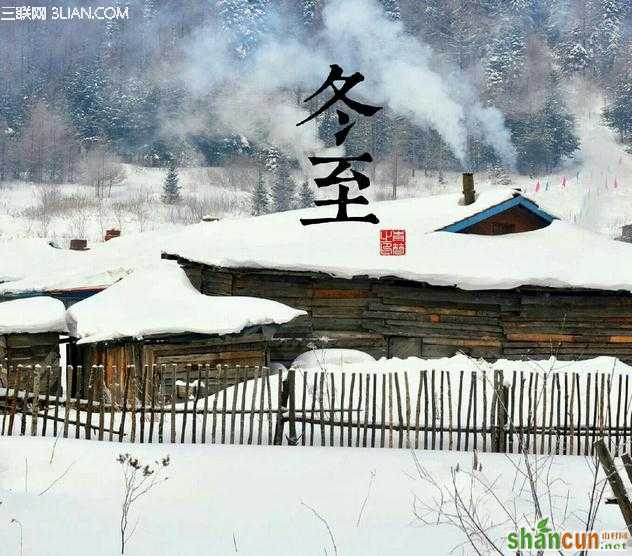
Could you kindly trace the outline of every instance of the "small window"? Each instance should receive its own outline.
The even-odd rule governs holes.
[[[498,222],[499,223],[492,223],[492,235],[501,235],[513,233],[515,232],[515,224]]]

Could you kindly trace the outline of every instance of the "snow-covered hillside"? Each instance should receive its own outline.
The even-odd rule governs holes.
[[[58,240],[62,244],[73,238],[84,238],[93,242],[102,240],[108,228],[119,228],[126,235],[143,231],[170,229],[200,221],[203,216],[226,218],[245,216],[250,213],[250,196],[257,174],[253,168],[233,166],[222,168],[198,167],[181,168],[179,172],[183,201],[179,206],[166,206],[161,201],[162,188],[166,172],[165,168],[148,168],[125,164],[123,182],[105,190],[103,197],[98,198],[93,187],[83,184],[44,185],[18,182],[4,182],[0,184],[0,241],[26,237],[44,237]],[[549,175],[535,176],[508,174],[510,187],[519,188],[551,213],[609,237],[617,237],[623,224],[632,223],[632,156],[617,142],[614,132],[601,125],[599,101],[585,101],[576,107],[576,118],[582,146],[575,160],[568,161],[564,167]],[[440,181],[436,173],[426,173],[421,169],[404,168],[399,173],[398,198],[423,197],[461,190],[461,174],[446,172]],[[392,170],[384,162],[378,169],[375,182],[364,193],[373,200],[389,199],[392,191]],[[486,171],[475,174],[475,188],[480,192],[499,187],[498,179]],[[320,192],[321,197],[331,196],[328,191]],[[296,174],[296,182],[303,178]]]

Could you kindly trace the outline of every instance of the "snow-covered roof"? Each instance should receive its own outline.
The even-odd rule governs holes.
[[[67,312],[69,331],[73,337],[80,338],[79,343],[89,343],[127,337],[140,338],[144,336],[181,333],[220,334],[238,333],[249,327],[273,324],[284,324],[305,313],[274,301],[247,297],[212,297],[201,294],[192,286],[184,271],[173,261],[159,261],[154,267],[138,270],[105,290],[72,306]]]
[[[350,214],[359,215],[374,212],[380,220],[378,225],[354,222],[302,226],[300,217],[331,217],[335,207],[319,207],[243,219],[197,224],[166,239],[164,252],[189,260],[219,267],[265,268],[321,272],[344,278],[365,275],[377,278],[391,276],[442,286],[455,286],[465,289],[508,289],[524,285],[587,288],[632,291],[632,245],[611,240],[566,222],[555,220],[548,226],[534,231],[496,236],[474,235],[435,231],[511,198],[516,193],[510,189],[482,192],[473,204],[466,206],[459,204],[460,194],[382,202],[366,206],[349,208]],[[379,249],[380,229],[406,229],[406,256],[381,256]]]
[[[62,333],[67,333],[64,303],[51,297],[42,296],[8,301],[0,303],[0,334],[57,332]]]
[[[118,237],[106,242],[91,244],[89,250],[83,251],[55,248],[45,239],[23,239],[0,243],[0,295],[75,289],[101,288],[109,286],[137,268],[141,268],[154,264],[161,257],[161,247],[168,232],[145,232],[137,234]]]

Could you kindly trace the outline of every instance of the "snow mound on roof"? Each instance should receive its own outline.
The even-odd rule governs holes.
[[[372,367],[376,365],[376,360],[370,355],[362,351],[349,349],[315,349],[299,355],[293,362],[292,367],[296,369],[320,371],[339,372],[346,371],[349,367],[354,366]]]
[[[466,206],[459,205],[459,195],[451,195],[375,203],[370,208],[380,219],[379,225],[354,222],[302,226],[299,218],[331,215],[331,207],[320,207],[238,220],[199,224],[169,237],[164,252],[207,265],[240,268],[271,268],[288,270],[320,272],[343,278],[365,275],[376,278],[392,276],[439,286],[456,286],[462,289],[509,289],[523,285],[589,288],[612,290],[632,290],[632,245],[611,240],[557,219],[546,227],[535,231],[498,236],[485,236],[433,231],[511,198],[515,193],[511,189],[481,193],[474,204]],[[380,229],[406,229],[407,253],[403,256],[381,256],[379,252],[379,235]],[[354,211],[367,212],[367,206]]]
[[[0,294],[48,291],[82,288],[104,288],[116,282],[136,269],[150,267],[160,259],[162,246],[166,236],[174,232],[146,232],[115,238],[107,242],[92,244],[87,251],[76,251],[53,247],[46,239],[24,239],[0,243]]]
[[[160,261],[152,267],[136,271],[104,291],[74,305],[68,311],[68,321],[71,335],[80,339],[79,343],[88,343],[128,337],[141,338],[148,335],[187,333],[216,334],[239,333],[247,327],[270,324],[282,324],[306,313],[274,301],[264,299],[244,297],[212,297],[201,294],[192,286],[185,273],[177,264],[171,261]]]
[[[0,303],[0,334],[57,332],[62,333],[67,332],[64,304],[59,300],[49,297],[33,297],[4,302]]]

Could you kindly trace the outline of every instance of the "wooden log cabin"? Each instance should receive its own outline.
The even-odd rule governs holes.
[[[69,362],[84,369],[83,374],[94,365],[104,365],[106,386],[123,385],[128,367],[133,365],[139,376],[142,369],[156,365],[167,393],[171,392],[173,381],[172,366],[176,367],[175,380],[196,380],[199,365],[210,366],[211,375],[206,381],[211,392],[220,388],[220,378],[216,365],[228,366],[233,374],[221,377],[226,385],[244,378],[234,375],[235,366],[249,367],[249,374],[253,374],[255,366],[267,366],[270,362],[269,343],[277,329],[304,313],[274,301],[243,297],[227,298],[202,295],[190,284],[186,275],[174,262],[159,261],[151,268],[137,271],[104,291],[74,305],[68,311],[68,320],[72,341],[69,351]],[[193,375],[186,376],[189,363],[193,369]]]
[[[62,302],[48,297],[33,297],[0,303],[0,386],[15,386],[16,369],[19,367],[25,370],[21,374],[21,384],[32,388],[35,369],[39,366],[39,375],[41,379],[49,366],[56,371],[50,377],[55,377],[60,365],[60,336],[68,333],[65,318],[65,308]],[[56,388],[58,381],[49,377],[48,382],[51,392]],[[14,371],[9,373],[9,368]]]
[[[375,203],[371,208],[381,221],[377,228],[362,222],[301,227],[298,220],[306,211],[297,211],[254,218],[242,223],[224,222],[199,225],[192,236],[190,230],[169,245],[164,257],[177,260],[199,291],[211,295],[265,297],[305,310],[307,314],[291,322],[276,336],[271,347],[271,358],[287,364],[310,346],[362,349],[375,357],[443,357],[460,352],[489,359],[545,359],[553,355],[566,360],[608,355],[630,362],[632,358],[632,247],[594,234],[554,218],[518,192],[509,190],[474,194],[471,176],[464,176],[464,196],[452,195],[431,198]],[[395,257],[379,256],[379,229],[403,229],[406,234],[406,255]],[[322,207],[307,212],[323,214]]]

